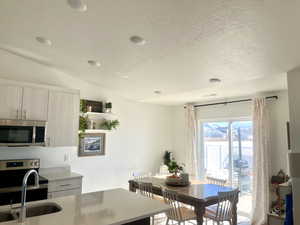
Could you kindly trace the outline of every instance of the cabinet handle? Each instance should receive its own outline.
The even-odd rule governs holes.
[[[62,187],[71,186],[71,184],[61,184],[63,185],[59,185]]]
[[[25,121],[27,116],[26,115],[26,110],[24,110],[24,117]]]
[[[46,145],[49,146],[50,146],[50,137],[47,137],[47,141]]]
[[[17,108],[17,119],[19,119],[19,110]]]

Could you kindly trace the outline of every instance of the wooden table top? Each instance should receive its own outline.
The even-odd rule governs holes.
[[[156,187],[164,189],[174,190],[175,191],[179,194],[192,197],[196,199],[201,199],[207,201],[218,196],[218,192],[223,192],[235,190],[231,187],[225,187],[213,184],[205,184],[200,182],[198,183],[192,182],[189,186],[183,187],[176,187],[170,186],[165,184],[165,179],[161,178],[151,177],[148,178],[144,178],[138,181],[153,183],[151,184],[155,187]]]

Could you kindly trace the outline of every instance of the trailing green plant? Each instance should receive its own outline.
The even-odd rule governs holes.
[[[120,124],[118,120],[105,120],[101,125],[102,128],[108,130],[116,129]]]
[[[88,127],[88,117],[86,116],[80,116],[79,119],[79,129],[80,133],[84,133],[85,131]]]
[[[86,100],[82,99],[80,101],[80,112],[86,113],[87,111],[87,109]]]

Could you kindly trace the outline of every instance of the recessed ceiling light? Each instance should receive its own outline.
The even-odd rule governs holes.
[[[87,11],[87,5],[85,3],[84,4],[82,0],[68,0],[68,3],[70,7],[74,9],[82,12]]]
[[[48,39],[44,37],[38,36],[37,38],[36,36],[36,41],[40,42],[41,43],[46,45],[51,46],[52,44],[51,40]]]
[[[134,35],[136,36],[131,36],[130,39],[131,42],[137,45],[144,45],[146,42],[147,41],[143,38],[139,36]]]
[[[217,83],[221,82],[221,79],[217,78],[213,78],[209,79],[209,82],[212,83]]]
[[[158,95],[162,94],[163,93],[159,90],[155,90],[154,93]]]
[[[123,76],[119,76],[124,79],[128,79],[130,77],[126,75],[121,75]]]
[[[93,60],[88,60],[88,63],[92,66],[100,67],[101,65],[101,63],[97,61]]]

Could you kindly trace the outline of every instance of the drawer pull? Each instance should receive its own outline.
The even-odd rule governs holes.
[[[71,184],[61,184],[63,185],[59,185],[62,187],[71,186]]]

